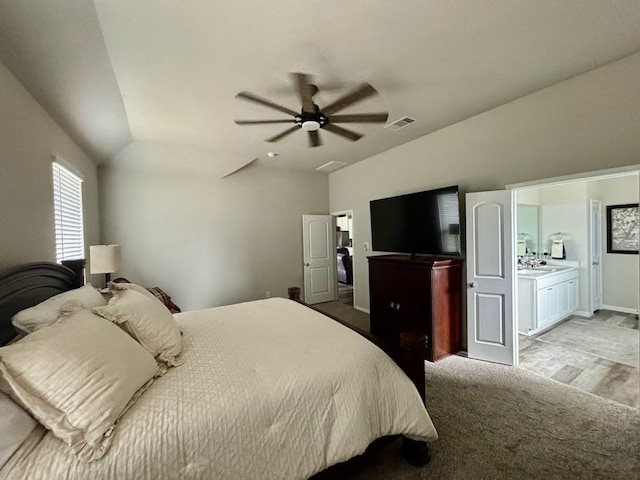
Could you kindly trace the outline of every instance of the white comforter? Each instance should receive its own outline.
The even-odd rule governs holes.
[[[301,479],[364,452],[369,443],[380,436],[403,433],[417,439],[436,440],[437,434],[413,384],[383,352],[357,334],[316,312],[288,300],[276,298],[175,315],[184,336],[184,365],[172,369],[155,383],[121,419],[109,451],[101,460],[88,464],[79,462],[58,439],[38,428],[0,472],[0,478],[59,479],[146,479],[150,480],[165,479]]]

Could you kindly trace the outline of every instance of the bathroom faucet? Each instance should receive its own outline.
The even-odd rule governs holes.
[[[525,268],[530,268],[532,269],[539,266],[540,264],[540,260],[533,258],[526,258],[521,262],[524,264]]]

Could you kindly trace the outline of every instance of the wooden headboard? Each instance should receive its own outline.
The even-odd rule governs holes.
[[[17,333],[11,323],[11,319],[15,313],[35,305],[57,294],[82,286],[84,282],[84,274],[85,260],[77,260],[65,261],[62,265],[46,262],[31,263],[18,266],[0,273],[0,345],[4,345],[15,337]]]

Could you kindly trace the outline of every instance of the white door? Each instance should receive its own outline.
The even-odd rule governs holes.
[[[544,324],[548,323],[549,316],[548,311],[547,292],[544,288],[536,291],[537,311],[536,324],[535,328],[539,328]]]
[[[547,292],[547,305],[548,321],[551,322],[557,320],[560,316],[560,297],[561,293],[559,284],[546,288]]]
[[[472,358],[510,365],[517,365],[518,358],[517,345],[517,330],[515,320],[516,305],[514,301],[515,281],[515,235],[513,218],[514,210],[514,195],[512,189],[501,191],[467,193],[466,198],[466,239],[468,356]]]
[[[336,300],[336,275],[335,218],[331,215],[302,215],[303,231],[304,302],[310,304]]]
[[[591,309],[591,313],[602,308],[602,299],[603,295],[602,290],[602,224],[601,200],[590,199],[590,259]]]
[[[564,316],[569,313],[569,282],[563,282],[557,286],[558,292],[559,316]]]

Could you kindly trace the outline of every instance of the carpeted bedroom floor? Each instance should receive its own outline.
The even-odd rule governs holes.
[[[365,455],[318,475],[313,479],[388,480],[405,479],[464,480],[485,479],[489,480],[562,479],[640,479],[640,413],[635,409],[579,391],[555,381],[519,369],[453,356],[436,363],[427,363],[427,406],[441,439],[432,444],[432,462],[425,467],[415,468],[406,463],[399,454],[400,440],[373,446]]]

